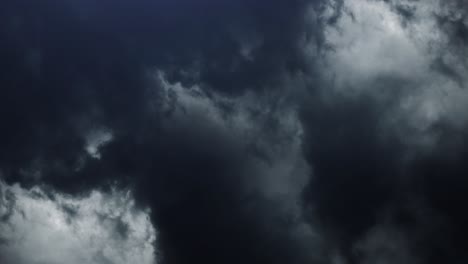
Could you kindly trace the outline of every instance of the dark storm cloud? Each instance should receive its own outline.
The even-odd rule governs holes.
[[[301,64],[297,45],[303,31],[302,19],[306,4],[301,1],[270,1],[266,4],[261,2],[231,1],[218,2],[204,1],[138,1],[134,2],[86,1],[42,2],[17,1],[4,4],[2,11],[2,112],[2,161],[4,170],[11,170],[14,175],[15,168],[34,161],[37,167],[42,167],[41,157],[49,163],[51,159],[61,161],[56,166],[58,170],[73,166],[82,153],[83,138],[82,134],[96,126],[106,126],[120,133],[134,126],[147,130],[150,104],[148,97],[158,97],[158,87],[148,83],[152,68],[164,69],[168,79],[190,85],[195,84],[230,93],[238,93],[247,89],[263,89],[274,85],[286,70],[294,70]]]
[[[310,253],[299,250],[303,243],[295,236],[306,237],[306,242],[313,244],[315,239],[307,238],[308,234],[295,234],[298,225],[304,224],[300,214],[288,211],[288,204],[282,205],[270,197],[265,197],[256,182],[267,185],[271,180],[266,179],[264,184],[259,178],[260,170],[256,169],[256,163],[265,163],[266,157],[257,158],[256,152],[251,153],[250,140],[236,137],[248,136],[231,131],[227,135],[225,129],[198,115],[196,107],[187,109],[190,113],[182,115],[182,119],[166,127],[157,136],[144,134],[137,138],[125,138],[110,144],[102,149],[102,159],[83,174],[90,175],[109,173],[113,175],[123,174],[123,179],[134,185],[137,197],[151,204],[153,210],[153,218],[159,231],[159,247],[165,260],[169,262],[190,262],[194,260],[212,263],[220,262],[227,263],[246,262],[265,263],[290,261],[296,263],[302,263],[310,260]],[[261,147],[264,152],[269,148]],[[273,173],[269,178],[273,181]]]
[[[0,9],[0,121],[0,172],[6,186],[37,207],[44,201],[59,205],[51,210],[67,221],[65,227],[96,217],[99,228],[113,227],[108,238],[117,248],[131,240],[133,223],[106,212],[82,215],[80,204],[60,204],[65,200],[57,191],[81,196],[95,188],[106,194],[116,187],[131,188],[140,209],[149,206],[151,218],[157,232],[156,244],[160,263],[430,263],[465,261],[466,255],[467,215],[462,208],[466,200],[467,142],[467,91],[466,7],[463,1],[379,1],[375,0],[323,1],[284,0],[258,1],[163,0],[115,1],[41,1],[20,0],[3,3]],[[18,206],[3,194],[1,221],[24,230],[29,223],[12,219]],[[108,255],[93,251],[95,263],[119,263]],[[47,186],[41,200],[25,188],[36,185]],[[108,198],[100,206],[103,211],[115,198]],[[13,260],[12,250],[0,257]],[[18,181],[23,187],[10,187]]]
[[[284,196],[295,197],[300,190],[290,190],[268,178],[278,175],[264,164],[283,163],[273,149],[284,145],[284,153],[299,157],[289,159],[293,164],[301,163],[300,148],[289,151],[288,146],[295,136],[289,136],[289,130],[276,124],[283,117],[276,114],[292,110],[288,103],[283,108],[267,100],[259,106],[238,106],[230,101],[249,93],[254,97],[269,93],[289,96],[279,91],[287,76],[304,68],[301,46],[305,33],[303,20],[310,3],[303,1],[48,1],[24,1],[3,2],[1,13],[1,71],[0,118],[2,125],[0,136],[0,164],[3,177],[10,183],[20,182],[27,186],[48,184],[59,190],[77,194],[102,185],[131,186],[140,205],[152,207],[152,219],[158,232],[157,246],[163,263],[307,263],[321,257],[313,232],[305,221],[293,198],[281,198],[277,195],[267,195],[267,185],[285,192]],[[307,174],[291,165],[292,169],[280,177],[305,178]],[[252,124],[262,125],[250,139],[250,127],[245,132],[234,132]],[[215,118],[205,116],[207,111],[214,111]],[[236,121],[233,112],[239,112],[240,121]],[[116,233],[125,234],[125,225]],[[228,98],[226,104],[216,96]]]

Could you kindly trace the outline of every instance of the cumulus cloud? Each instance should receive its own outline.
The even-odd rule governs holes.
[[[93,191],[81,197],[72,197],[62,194],[49,191],[39,187],[28,189],[23,188],[19,185],[8,185],[2,182],[0,186],[1,201],[0,206],[0,231],[1,235],[0,256],[2,263],[21,264],[44,263],[84,263],[95,264],[143,263],[152,264],[156,263],[156,253],[154,247],[157,234],[149,219],[149,212],[137,207],[130,192],[114,191],[107,193],[99,191]]]

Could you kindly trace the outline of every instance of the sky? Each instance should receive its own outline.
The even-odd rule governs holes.
[[[468,1],[464,0],[119,0],[8,0],[0,2],[0,263],[13,264],[199,264],[403,264],[468,263],[468,253],[468,128]]]

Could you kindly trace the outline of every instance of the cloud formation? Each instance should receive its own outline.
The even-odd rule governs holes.
[[[466,119],[462,113],[466,111],[466,67],[459,56],[465,50],[463,34],[456,36],[453,31],[466,26],[449,24],[441,21],[464,20],[464,6],[438,1],[347,1],[341,5],[329,5],[324,15],[325,19],[335,13],[341,14],[323,29],[328,48],[317,53],[314,45],[308,48],[310,56],[320,56],[322,68],[318,70],[319,80],[310,84],[310,95],[302,110],[301,118],[305,131],[305,154],[313,169],[314,178],[305,192],[305,199],[321,221],[343,259],[338,261],[357,263],[377,262],[386,263],[416,262],[429,263],[465,258],[461,253],[465,248],[463,240],[452,232],[461,234],[465,228],[458,221],[466,217],[460,206],[466,185],[462,175],[466,168]],[[397,233],[400,238],[390,238],[398,242],[386,241],[385,233]],[[395,251],[395,258],[385,255],[387,250]],[[379,243],[389,248],[379,253]]]
[[[149,213],[138,208],[129,192],[118,192],[106,193],[94,191],[85,196],[76,198],[57,193],[51,194],[38,187],[28,190],[17,185],[9,186],[2,182],[0,186],[1,201],[0,214],[0,228],[1,232],[0,259],[3,263],[19,264],[40,263],[87,263],[91,264],[110,263],[156,263],[156,255],[153,246],[157,235],[149,219]]]
[[[84,259],[90,263],[127,263],[131,262],[150,263],[157,251],[157,263],[436,263],[466,260],[467,215],[462,208],[466,200],[467,142],[467,52],[468,26],[466,2],[459,0],[347,0],[197,1],[187,0],[51,1],[16,0],[3,3],[0,9],[0,121],[0,169],[2,182],[2,257],[10,262],[36,263],[37,248],[43,247],[49,262],[61,263],[72,247],[70,264]],[[48,233],[69,243],[39,243]],[[24,232],[32,235],[20,243],[12,243]],[[132,197],[110,189],[131,190]],[[45,224],[28,224],[35,217]],[[98,246],[87,247],[92,239]]]

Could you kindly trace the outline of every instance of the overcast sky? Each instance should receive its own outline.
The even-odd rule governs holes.
[[[468,263],[468,252],[468,101],[468,1],[462,0],[195,0],[5,0],[0,5],[0,264],[115,264],[132,263],[153,264],[277,264],[397,264]]]

